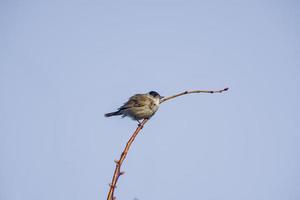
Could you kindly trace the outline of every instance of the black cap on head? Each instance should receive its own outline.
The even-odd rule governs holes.
[[[155,91],[150,91],[149,94],[154,97],[160,97],[161,98],[160,94]]]

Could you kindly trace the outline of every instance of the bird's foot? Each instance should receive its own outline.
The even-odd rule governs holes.
[[[139,123],[138,124],[139,127],[143,125],[142,124],[139,120],[135,120]]]

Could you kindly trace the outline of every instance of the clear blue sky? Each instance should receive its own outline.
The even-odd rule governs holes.
[[[199,199],[207,200],[300,200],[300,130],[300,98],[299,94],[300,78],[300,2],[295,0],[268,1],[264,0],[244,1],[171,1],[167,0],[139,1],[73,1],[69,0],[55,1],[14,1],[2,0],[0,7],[0,200],[105,200],[115,165],[113,160],[118,158],[127,140],[136,127],[136,123],[130,119],[104,118],[103,114],[116,109],[133,94],[155,90],[166,96],[189,89],[214,89],[230,87],[230,91],[223,94],[201,94],[185,96],[163,104],[135,141],[123,167],[125,175],[120,178],[116,192],[118,199],[129,200],[167,200]]]

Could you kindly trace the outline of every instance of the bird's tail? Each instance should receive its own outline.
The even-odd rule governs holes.
[[[115,111],[117,112],[106,113],[105,116],[105,117],[109,117],[114,116],[121,115],[123,114],[119,111]]]

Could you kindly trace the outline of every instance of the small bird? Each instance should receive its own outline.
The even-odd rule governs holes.
[[[160,94],[154,91],[150,91],[149,93],[143,94],[137,94],[129,98],[129,100],[115,112],[113,112],[105,114],[105,117],[109,117],[113,116],[122,115],[122,117],[126,117],[126,116],[131,118],[134,120],[138,121],[139,124],[141,124],[139,120],[144,119],[150,119],[155,113],[158,109],[159,107],[160,101],[163,97],[164,96],[160,96]]]

